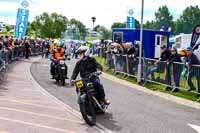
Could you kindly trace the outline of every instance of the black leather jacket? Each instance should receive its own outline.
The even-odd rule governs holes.
[[[88,78],[88,76],[92,73],[98,71],[96,70],[101,70],[102,72],[103,68],[102,67],[94,58],[90,57],[84,57],[84,58],[80,60],[77,62],[72,75],[71,80],[75,80],[79,73],[80,73],[81,78]]]

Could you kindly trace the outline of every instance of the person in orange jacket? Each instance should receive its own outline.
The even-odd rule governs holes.
[[[54,49],[55,51],[56,47],[56,42],[57,44],[56,40],[53,40],[51,46],[50,44],[50,48],[49,51],[51,55],[53,52]]]
[[[56,78],[55,77],[55,73],[56,65],[59,63],[60,59],[66,58],[65,57],[65,51],[63,47],[62,49],[62,46],[59,41],[58,43],[57,41],[56,46],[56,50],[55,48],[52,52],[52,57],[51,58],[52,62],[51,64],[51,68],[50,72],[51,70],[52,79]],[[68,78],[67,75],[67,65],[65,65],[66,69],[65,68],[66,72],[65,71],[66,78]]]

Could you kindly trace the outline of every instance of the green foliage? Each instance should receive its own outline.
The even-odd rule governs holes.
[[[95,27],[97,32],[99,32],[102,36],[102,38],[108,40],[106,39],[111,39],[112,33],[110,32],[112,31],[103,26],[98,26],[96,27]]]
[[[111,29],[116,28],[126,28],[126,22],[122,23],[120,22],[116,22],[112,24]],[[136,28],[140,28],[140,23],[136,18],[135,21]]]
[[[126,23],[115,22],[117,23],[112,23],[114,24],[110,27],[113,29],[114,28],[126,28]]]
[[[169,28],[167,27],[172,27],[173,30],[175,26],[173,21],[173,17],[171,13],[170,13],[168,8],[165,4],[165,6],[159,7],[158,11],[156,12],[155,13],[156,25],[155,25],[156,27],[154,28],[159,29],[163,26],[165,29],[166,30]]]
[[[28,24],[27,31],[27,35],[30,36],[38,36],[44,38],[60,38],[66,30],[71,33],[77,33],[77,28],[78,30],[78,39],[84,39],[86,35],[86,29],[85,25],[84,25],[79,21],[75,19],[68,20],[67,17],[60,14],[54,13],[50,14],[46,13],[44,13],[40,15],[35,17],[35,20],[31,23]],[[70,26],[69,28],[66,26]]]
[[[76,31],[78,28],[79,32],[78,30],[79,34],[79,35],[78,39],[85,39],[87,33],[86,32],[86,26],[81,22],[73,18],[74,19],[72,19],[68,22],[68,26],[69,25],[73,26],[69,29],[67,30],[73,33],[74,33],[78,32]]]
[[[35,17],[35,19],[32,23],[28,25],[27,35],[34,35],[39,36],[45,38],[43,37],[54,38],[59,38],[61,35],[65,30],[65,25],[68,21],[68,19],[64,16],[60,15],[62,14],[53,13],[49,15],[48,13],[44,13],[40,15]]]
[[[6,28],[6,32],[10,32],[12,30],[12,26],[8,25],[6,25],[5,28]]]
[[[198,6],[189,6],[191,7],[187,7],[183,12],[183,13],[177,21],[176,24],[176,32],[179,33],[191,33],[195,25],[196,26],[198,24],[200,24],[200,10]]]
[[[155,20],[149,21],[148,21],[144,24],[144,28],[147,29],[155,29],[159,30],[162,27],[164,27],[165,30],[168,30],[168,27],[171,27],[174,31],[175,29],[175,24],[173,20],[173,16],[169,11],[168,7],[165,5],[166,6],[159,7],[157,11],[156,13],[155,11]]]

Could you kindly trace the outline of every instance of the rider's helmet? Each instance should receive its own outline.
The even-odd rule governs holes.
[[[89,56],[90,54],[90,49],[86,46],[80,46],[76,52],[77,54],[81,54],[84,53],[84,56]]]
[[[77,49],[76,53],[79,54],[84,53],[89,49],[85,46],[81,46]]]
[[[59,49],[63,48],[62,47],[62,44],[58,41],[54,44],[56,44],[56,48]]]

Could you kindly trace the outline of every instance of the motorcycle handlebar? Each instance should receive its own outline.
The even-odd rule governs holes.
[[[100,71],[96,71],[98,72],[94,72],[90,74],[89,78],[91,78],[93,76],[98,76],[102,74],[102,72]]]

